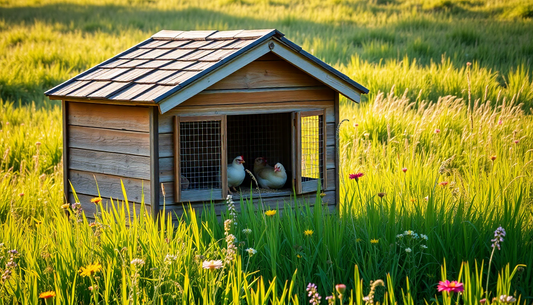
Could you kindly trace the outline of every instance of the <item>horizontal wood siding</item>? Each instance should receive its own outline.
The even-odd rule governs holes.
[[[68,158],[68,177],[78,196],[87,215],[94,212],[94,205],[90,203],[90,199],[99,195],[106,199],[111,198],[121,200],[125,200],[121,185],[121,180],[125,187],[127,198],[132,204],[141,202],[144,194],[144,201],[148,206],[151,200],[150,177],[150,120],[149,107],[134,107],[70,102],[68,109],[68,149],[66,153]],[[70,191],[69,200],[73,200],[72,191]]]

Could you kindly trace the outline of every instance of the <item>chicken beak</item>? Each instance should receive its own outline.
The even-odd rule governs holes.
[[[243,164],[246,162],[243,160],[241,160],[240,163]]]

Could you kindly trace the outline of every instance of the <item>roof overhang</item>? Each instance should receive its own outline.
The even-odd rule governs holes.
[[[360,95],[368,93],[368,89],[350,79],[350,78],[336,70],[317,58],[301,49],[301,48],[283,37],[280,39],[272,37],[236,57],[223,65],[218,67],[211,72],[195,80],[175,93],[157,102],[161,113],[165,113],[206,89],[264,55],[271,52],[277,55],[298,68],[354,102],[360,103]]]

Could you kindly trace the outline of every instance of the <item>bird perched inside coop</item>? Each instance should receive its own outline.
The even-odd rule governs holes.
[[[142,201],[156,214],[164,205],[166,211],[182,213],[184,203],[200,209],[206,202],[223,202],[231,188],[236,188],[234,198],[255,196],[256,188],[246,170],[253,172],[255,162],[244,163],[244,155],[249,161],[266,156],[275,166],[265,165],[256,175],[262,188],[271,188],[262,197],[264,206],[272,207],[291,200],[291,194],[312,204],[317,200],[333,207],[338,200],[338,167],[336,129],[339,122],[339,94],[358,103],[362,94],[369,93],[366,88],[307,52],[274,29],[263,30],[199,31],[160,31],[147,39],[46,92],[50,99],[62,100],[63,110],[65,196],[71,203],[76,200],[72,186],[88,215],[95,210],[89,199],[96,196],[124,200],[121,182],[127,193],[128,201],[139,208]],[[315,196],[319,190],[324,196]]]

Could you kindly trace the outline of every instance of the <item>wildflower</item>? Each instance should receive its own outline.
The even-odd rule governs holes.
[[[354,126],[357,127],[359,126],[358,123],[355,123]]]
[[[231,229],[232,220],[230,219],[228,219],[224,221],[224,225],[225,235],[229,234],[229,232]]]
[[[43,292],[39,294],[39,298],[46,299],[51,298],[56,296],[56,295],[55,291],[45,291],[47,292]]]
[[[132,265],[136,265],[141,266],[145,264],[145,261],[143,259],[137,258],[135,260],[134,258],[131,262]]]
[[[24,193],[19,193],[19,197],[23,197],[24,195]]]
[[[499,302],[504,303],[512,303],[516,302],[516,298],[515,298],[512,296],[501,295],[499,298]]]
[[[414,202],[417,200],[414,198],[410,198],[410,202]]]
[[[14,256],[14,255],[18,255],[20,253],[15,249],[11,250],[9,250],[8,253]]]
[[[95,263],[91,264],[86,267],[81,267],[79,271],[81,276],[83,277],[87,276],[91,276],[102,269],[102,266],[98,263]]]
[[[256,254],[257,254],[257,250],[256,250],[252,248],[249,248],[245,250],[249,255],[251,257]]]
[[[339,284],[335,285],[335,288],[338,294],[343,295],[346,289],[346,285],[342,284]]]
[[[36,142],[35,144],[36,146],[40,146],[41,144],[41,142]]]
[[[501,243],[505,240],[502,238],[506,236],[506,234],[505,229],[500,226],[501,227],[498,227],[494,233],[494,236],[495,238],[491,240],[493,242],[492,247],[497,247],[499,251],[500,249],[500,243]]]
[[[66,210],[67,209],[70,207],[70,204],[66,203],[62,205],[61,204],[61,208]]]
[[[368,133],[364,133],[364,137],[368,138],[370,134]]]
[[[439,129],[435,129],[435,133],[438,134],[442,131]]]
[[[378,197],[382,198],[387,194],[383,192],[381,192],[377,194],[378,196]]]
[[[333,295],[329,295],[331,296],[327,296],[326,299],[327,303],[330,304],[335,304],[335,296]]]
[[[422,250],[423,249],[427,249],[428,247],[425,245],[421,245]]]
[[[320,194],[321,197],[325,197],[326,195],[326,193],[322,192]]]
[[[449,282],[451,281],[445,280],[447,281],[439,281],[439,284],[437,288],[438,290],[438,292],[446,291],[447,292],[460,292],[464,291],[463,283],[462,283],[455,281]]]
[[[471,62],[467,62],[467,66],[471,66]]]
[[[308,296],[312,299],[310,299],[309,303],[313,305],[317,305],[320,303],[321,297],[318,292],[317,290],[317,286],[313,283],[309,283],[306,289],[308,293]]]
[[[493,156],[490,157],[491,161],[495,161],[497,157],[493,155]]]
[[[403,238],[405,236],[403,234],[399,234],[395,237],[399,238]]]
[[[89,286],[88,289],[89,290],[91,291],[99,289],[98,288],[98,286],[96,285],[92,286]]]
[[[519,140],[514,140],[514,143],[517,144],[519,143]]]
[[[410,248],[406,248],[405,251],[407,253],[411,253],[412,251],[412,249]]]
[[[265,212],[265,215],[268,216],[273,216],[275,215],[277,211],[275,210],[269,210]]]
[[[95,205],[99,204],[102,200],[102,198],[98,197],[93,198],[91,199],[91,203],[95,204]]]
[[[379,243],[379,239],[371,239],[370,243],[371,242],[373,244],[378,244]]]
[[[349,179],[353,179],[351,180],[355,179],[356,183],[363,175],[364,177],[364,173],[360,172],[355,174],[350,174],[349,177]]]
[[[486,298],[484,298],[479,301],[481,304],[485,304],[486,302]]]
[[[428,201],[429,200],[429,196],[427,196],[423,198],[425,199],[423,200]]]
[[[305,230],[304,233],[306,236],[310,236],[313,235],[314,231],[312,230]]]
[[[243,228],[242,232],[247,235],[248,235],[252,233],[252,230],[248,228],[244,229]]]
[[[300,258],[298,259],[302,258],[302,256],[298,254],[297,253],[297,258]]]
[[[444,187],[449,184],[448,183],[447,181],[446,181],[441,182],[439,184],[440,186]]]
[[[356,242],[360,242],[363,240],[361,238],[357,238],[356,241]]]
[[[498,122],[499,125],[502,125],[503,123],[504,122],[500,119]]]
[[[424,234],[421,234],[420,237],[425,240],[428,240],[428,236]]]
[[[212,270],[219,269],[223,267],[223,262],[220,260],[213,260],[209,261],[204,261],[203,264],[202,263],[204,269],[208,269],[212,271]]]
[[[414,231],[410,230],[406,230],[408,231],[404,231],[404,235],[409,236],[414,234]]]
[[[402,170],[405,174],[407,170],[407,168],[403,167],[405,168],[402,168]]]

